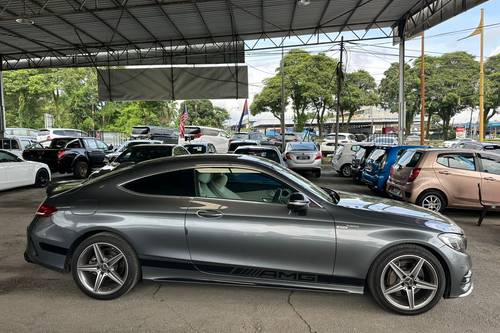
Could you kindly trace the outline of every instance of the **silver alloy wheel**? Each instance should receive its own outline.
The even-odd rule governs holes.
[[[398,309],[407,310],[417,310],[424,307],[432,301],[435,296],[439,286],[439,279],[436,270],[429,261],[417,255],[402,255],[390,261],[384,268],[381,275],[380,283],[383,296],[387,301]]]
[[[351,167],[350,165],[346,165],[342,167],[342,173],[344,177],[350,177],[351,175]]]
[[[126,280],[128,275],[128,262],[123,252],[115,246],[111,244],[102,242],[98,242],[88,246],[83,250],[78,258],[76,267],[79,279],[83,286],[90,292],[101,295],[108,295],[117,291],[122,287]]]
[[[422,207],[429,209],[433,211],[440,211],[442,206],[442,201],[440,197],[434,194],[429,194],[424,197],[422,201]]]

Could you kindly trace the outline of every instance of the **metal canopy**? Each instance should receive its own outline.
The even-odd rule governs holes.
[[[485,0],[313,0],[306,1],[284,0],[24,0],[0,0],[0,54],[3,70],[24,68],[143,64],[143,53],[150,55],[147,63],[163,64],[174,63],[168,56],[181,52],[198,54],[193,61],[188,56],[183,63],[213,63],[213,60],[203,60],[200,51],[208,44],[216,45],[207,52],[209,59],[211,52],[227,53],[238,52],[237,41],[324,33],[388,28],[409,37],[485,1]],[[241,62],[241,57],[236,54],[223,62]],[[234,48],[227,48],[233,42]]]

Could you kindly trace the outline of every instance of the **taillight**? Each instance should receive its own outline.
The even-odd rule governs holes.
[[[285,159],[290,160],[292,159],[290,154],[288,153],[285,154]]]
[[[41,204],[38,209],[36,213],[37,216],[48,217],[50,217],[51,216],[57,212],[57,208],[53,206],[46,204]]]
[[[413,168],[411,173],[408,179],[408,182],[413,182],[418,176],[421,170],[421,168]]]
[[[318,152],[316,155],[315,160],[321,160],[322,156],[321,157],[321,152]]]
[[[59,150],[57,154],[57,156],[59,159],[63,157],[65,153],[65,151],[63,150]]]

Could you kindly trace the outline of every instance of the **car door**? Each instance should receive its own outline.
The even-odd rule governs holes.
[[[32,173],[32,168],[30,164],[20,159],[15,155],[9,152],[4,151],[0,151],[0,159],[2,171],[2,179],[3,177],[2,186],[4,189],[33,184],[34,182],[34,176]]]
[[[458,153],[444,153],[437,156],[434,168],[435,174],[443,188],[447,191],[448,203],[451,206],[479,206],[479,190],[478,186],[481,182],[481,175],[475,161],[474,153]]]
[[[197,268],[203,272],[222,275],[242,275],[249,278],[276,279],[299,279],[302,275],[315,278],[321,275],[331,276],[333,272],[335,245],[334,220],[325,209],[312,203],[305,216],[300,216],[287,210],[286,199],[295,189],[270,175],[250,168],[225,167],[196,169],[195,176],[197,187],[197,195],[190,204],[186,217],[186,225],[191,257]],[[277,198],[276,191],[281,191]]]
[[[83,139],[88,155],[88,157],[91,163],[91,167],[103,165],[104,163],[104,159],[105,155],[103,151],[99,149],[95,139],[90,138],[87,138]]]
[[[500,206],[500,156],[492,154],[488,154],[480,153],[478,156],[480,162],[481,168],[481,188],[482,202],[487,205],[491,205]]]

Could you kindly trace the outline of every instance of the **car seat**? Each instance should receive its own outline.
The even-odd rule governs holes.
[[[222,174],[216,174],[214,175],[213,175],[212,179],[208,185],[209,188],[215,193],[217,197],[221,198],[230,199],[241,199],[241,197],[226,187],[227,181],[228,181],[228,177],[226,175]]]
[[[197,177],[199,193],[200,197],[215,198],[220,197],[210,189],[208,184],[212,181],[212,174],[208,173],[198,173]]]

